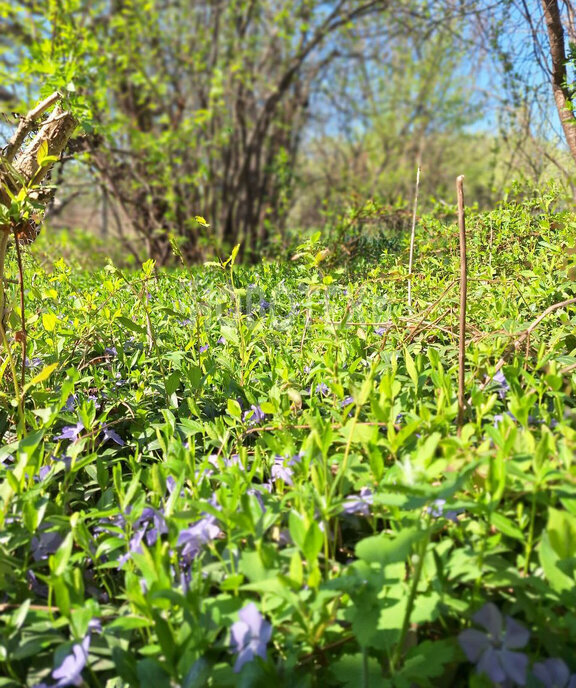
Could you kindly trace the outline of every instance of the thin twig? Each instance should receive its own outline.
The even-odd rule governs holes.
[[[26,378],[26,365],[27,343],[27,332],[26,327],[25,304],[24,279],[20,244],[15,230],[14,232],[14,238],[16,251],[19,280],[19,288],[21,323],[20,343],[22,348],[21,365],[21,384],[22,394],[24,394],[24,390]]]
[[[411,307],[412,303],[412,277],[413,261],[415,237],[415,233],[417,213],[418,195],[421,169],[419,165],[417,170],[413,210],[410,244],[408,279],[408,307]]]
[[[465,397],[465,355],[467,288],[467,271],[466,238],[463,180],[465,176],[461,175],[456,180],[458,211],[458,219],[460,250],[460,301],[459,324],[459,356],[458,363],[459,367],[458,388],[458,415],[457,422],[459,434],[464,421]]]

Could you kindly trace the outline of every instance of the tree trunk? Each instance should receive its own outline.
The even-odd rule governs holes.
[[[564,31],[559,9],[558,0],[542,0],[542,4],[548,33],[552,66],[551,75],[553,91],[556,105],[568,147],[576,163],[576,120],[573,109],[572,100],[572,94],[567,82],[566,55],[565,50]]]

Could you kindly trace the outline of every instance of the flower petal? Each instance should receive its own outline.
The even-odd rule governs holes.
[[[470,662],[476,663],[484,652],[490,647],[490,642],[488,637],[485,633],[475,629],[465,629],[458,637],[459,643]]]
[[[523,648],[528,642],[530,635],[529,630],[509,616],[506,616],[506,628],[503,643],[507,649],[516,649]]]
[[[529,661],[527,656],[523,653],[513,652],[503,648],[500,652],[502,665],[507,676],[518,684],[522,686],[526,684],[526,675]]]
[[[499,654],[491,645],[483,654],[478,663],[476,669],[478,673],[485,674],[495,683],[502,683],[506,678],[506,674],[502,665]]]
[[[502,632],[502,617],[500,612],[496,605],[490,602],[486,604],[472,616],[474,622],[483,627],[489,632],[494,639],[499,639]]]

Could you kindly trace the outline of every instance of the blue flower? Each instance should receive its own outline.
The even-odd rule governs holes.
[[[73,426],[67,426],[63,427],[61,435],[56,436],[54,439],[57,440],[70,440],[73,442],[77,440],[80,433],[84,428],[83,422],[79,422]]]
[[[534,676],[547,688],[576,688],[576,674],[571,675],[568,667],[562,659],[558,658],[549,658],[543,662],[535,663],[532,670]]]
[[[445,510],[444,508],[446,503],[446,499],[436,499],[431,506],[427,507],[426,511],[434,518],[438,518],[443,517],[452,522],[457,523],[458,521],[458,513],[461,513],[461,510]]]
[[[506,398],[507,394],[510,389],[510,387],[502,370],[498,370],[492,378],[492,382],[496,383],[498,395],[502,401]]]
[[[125,442],[113,429],[109,428],[105,425],[102,428],[103,435],[104,437],[103,441],[105,442],[111,440],[120,446],[124,446]]]
[[[347,498],[343,504],[342,509],[343,512],[350,515],[354,514],[368,517],[370,514],[370,508],[373,503],[373,498],[372,491],[368,488],[361,488],[359,495],[352,495]]]
[[[73,645],[71,654],[66,657],[61,665],[52,672],[52,677],[59,680],[53,688],[62,688],[66,686],[78,686],[83,685],[82,672],[87,663],[90,643],[90,635],[86,635],[81,644],[77,644]]]
[[[209,348],[209,344],[205,344],[200,346],[199,351],[201,353],[205,353]]]
[[[266,414],[264,413],[259,405],[251,405],[250,410],[244,412],[243,417],[244,422],[248,420],[250,425],[255,425],[260,423],[264,421]]]
[[[351,396],[346,396],[340,403],[340,407],[344,408],[354,403],[354,398]]]
[[[54,554],[58,549],[62,543],[64,538],[56,531],[48,532],[44,531],[33,537],[30,544],[33,557],[35,561],[39,561],[47,559],[49,555]]]
[[[104,351],[105,355],[112,357],[116,357],[118,354],[116,347],[112,346],[113,347],[106,347]]]
[[[65,403],[64,409],[70,413],[74,411],[76,406],[77,398],[75,394],[70,394],[72,395],[69,395]]]
[[[272,625],[265,620],[254,603],[250,603],[239,611],[238,615],[240,620],[234,623],[231,628],[231,636],[232,650],[238,655],[234,667],[234,672],[239,672],[245,664],[250,662],[257,656],[266,659],[266,647],[272,636]]]
[[[324,396],[328,394],[329,392],[329,388],[324,382],[317,384],[315,391],[321,395]]]
[[[293,474],[293,466],[301,461],[302,456],[301,454],[297,454],[291,457],[284,457],[276,455],[274,459],[274,463],[271,469],[271,477],[273,482],[281,480],[288,485],[292,486],[293,482],[292,478]]]
[[[178,538],[177,545],[182,548],[181,553],[182,558],[186,563],[190,563],[198,554],[204,545],[215,539],[220,534],[220,529],[216,522],[216,518],[212,515],[208,515],[189,527],[180,531]]]
[[[484,628],[486,632],[473,629],[466,629],[458,636],[458,640],[469,661],[476,664],[476,671],[480,674],[486,674],[493,682],[498,684],[509,680],[523,686],[526,682],[526,675],[528,664],[528,658],[526,654],[512,651],[524,647],[529,640],[530,632],[520,624],[510,617],[506,617],[505,630],[500,610],[492,603],[487,603],[477,612],[472,617],[475,623]]]

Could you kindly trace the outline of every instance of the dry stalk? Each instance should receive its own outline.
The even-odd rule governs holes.
[[[460,301],[459,324],[458,391],[458,416],[457,420],[458,430],[459,434],[464,421],[465,401],[465,355],[467,288],[467,266],[466,243],[465,214],[463,181],[465,176],[461,175],[456,180],[458,211],[458,218],[460,253]]]
[[[408,307],[410,308],[412,304],[412,281],[413,261],[415,238],[415,233],[417,213],[418,197],[421,169],[419,165],[417,169],[414,200],[410,244],[408,279]]]

